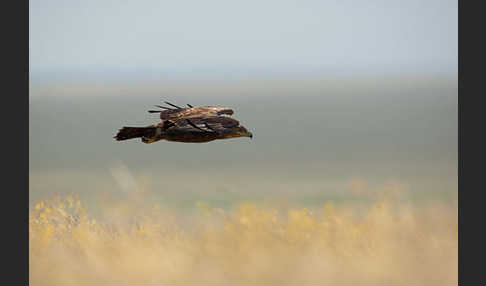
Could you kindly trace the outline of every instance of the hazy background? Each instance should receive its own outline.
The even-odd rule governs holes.
[[[54,194],[77,193],[87,202],[94,202],[103,194],[124,194],[143,187],[155,200],[186,209],[202,199],[223,208],[244,200],[277,202],[283,204],[317,205],[329,200],[358,202],[366,199],[366,193],[391,184],[399,186],[406,198],[417,201],[425,199],[455,200],[457,193],[457,1],[373,1],[30,1],[30,200],[34,201]],[[205,144],[186,144],[163,142],[147,145],[139,141],[117,142],[111,138],[121,126],[143,126],[157,122],[157,116],[146,112],[163,99],[181,105],[223,105],[234,109],[236,118],[254,134],[253,140],[243,138]]]
[[[416,75],[439,74],[455,74],[457,70],[457,1],[445,0],[430,0],[314,1],[225,1],[219,0],[197,1],[109,1],[105,0],[69,1],[54,0],[38,1],[30,0],[30,62],[31,78],[34,82],[47,77],[79,80],[81,75],[99,79],[123,74],[132,79],[145,79],[148,74],[158,78],[185,75],[196,77],[212,75],[225,79],[227,75],[261,76],[268,73],[286,74],[296,76],[302,73],[319,73],[329,75],[359,75],[408,74]]]
[[[289,285],[458,285],[457,165],[457,82],[457,1],[441,0],[300,1],[274,0],[220,1],[30,0],[29,221],[29,279],[32,285]],[[121,126],[145,126],[158,122],[157,114],[146,113],[165,100],[181,105],[221,105],[235,109],[234,116],[255,136],[200,144],[164,142],[144,144],[137,140],[118,142],[112,138]]]

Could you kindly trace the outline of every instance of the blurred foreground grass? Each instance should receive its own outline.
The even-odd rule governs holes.
[[[301,207],[282,209],[251,203],[241,203],[229,210],[213,208],[202,202],[198,202],[198,212],[185,217],[176,210],[142,201],[125,199],[106,204],[102,211],[103,215],[95,218],[88,213],[80,200],[74,195],[36,202],[31,209],[29,218],[30,244],[29,271],[30,285],[270,285],[458,285],[458,245],[457,207],[453,204],[443,203],[412,204],[383,199],[375,202],[359,213],[352,205],[334,205],[329,203],[312,210]]]

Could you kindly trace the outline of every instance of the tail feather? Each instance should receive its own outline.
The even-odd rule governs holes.
[[[155,134],[155,127],[124,127],[120,129],[119,128],[118,132],[114,138],[118,141],[126,140],[135,138],[146,137],[153,137]]]

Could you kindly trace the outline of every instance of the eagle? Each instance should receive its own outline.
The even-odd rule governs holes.
[[[238,120],[230,117],[234,113],[232,109],[220,106],[193,106],[189,104],[184,108],[165,101],[170,107],[155,105],[162,110],[149,110],[148,113],[160,113],[161,122],[145,127],[122,127],[114,137],[118,141],[140,138],[143,143],[150,144],[162,140],[187,143],[203,143],[215,140],[243,137],[253,138],[253,134],[240,124]]]

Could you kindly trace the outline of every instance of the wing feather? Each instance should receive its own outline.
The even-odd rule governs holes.
[[[210,117],[196,117],[188,119],[186,118],[174,120],[174,125],[168,128],[167,131],[170,134],[177,134],[190,133],[194,134],[213,133],[225,134],[231,131],[235,127],[239,126],[239,122],[232,118],[220,116],[214,116]],[[210,126],[209,128],[206,126]]]
[[[177,108],[172,108],[156,105],[158,107],[165,110],[158,111],[150,110],[149,109],[149,113],[160,113],[160,120],[174,119],[185,118],[206,117],[226,115],[231,115],[235,112],[233,110],[227,107],[219,106],[204,106],[194,107],[188,104],[189,107],[185,108],[182,108],[176,105],[166,102],[168,104]]]

